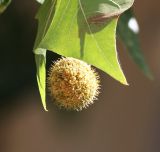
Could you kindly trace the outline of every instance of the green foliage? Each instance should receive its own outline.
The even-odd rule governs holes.
[[[46,96],[45,98],[46,94],[45,96],[46,88],[46,84],[45,86],[46,78],[46,69],[45,64],[46,66],[46,60],[45,56],[46,56],[46,50],[43,50],[43,51],[45,54],[42,55],[38,54],[40,55],[35,55],[35,57],[37,68],[37,80],[39,88],[40,93],[43,106],[46,111],[47,111],[46,104],[46,100],[45,102]]]
[[[104,71],[117,80],[124,84],[127,84],[127,82],[119,64],[116,49],[116,40],[115,38],[117,22],[117,16],[132,6],[133,0],[93,0],[95,1],[87,0],[56,0],[58,1],[50,0],[46,0],[40,9],[37,15],[39,22],[38,32],[37,37],[35,44],[34,51],[36,55],[37,71],[37,77],[38,79],[40,92],[42,99],[43,104],[46,110],[45,97],[45,70],[46,50],[52,51],[64,56],[69,56],[83,60],[90,64],[91,64]]]
[[[11,2],[11,0],[0,0],[0,14],[3,13]]]
[[[125,46],[126,46],[128,50],[130,55],[134,61],[143,71],[145,75],[152,79],[152,75],[149,69],[147,64],[146,63],[142,53],[141,50],[138,37],[138,30],[137,32],[132,29],[129,27],[129,23],[132,19],[136,21],[135,17],[134,16],[132,11],[130,10],[128,10],[120,17],[117,28],[117,33],[119,37],[123,42]]]
[[[37,35],[34,47],[35,58],[37,67],[37,79],[40,93],[44,109],[47,111],[45,98],[46,86],[46,51],[49,50],[57,53],[63,56],[68,56],[80,59],[102,70],[123,84],[128,85],[125,77],[120,66],[118,59],[116,47],[116,27],[117,29],[117,34],[127,48],[131,57],[138,66],[142,69],[146,76],[152,79],[152,75],[146,63],[140,48],[138,36],[138,31],[134,31],[129,25],[129,24],[132,19],[136,22],[135,18],[131,10],[126,10],[130,8],[135,0],[67,0],[35,0],[42,5],[39,10],[36,17],[39,22]],[[3,13],[8,6],[11,2],[11,0],[0,0],[0,14]],[[121,15],[124,11],[126,11],[121,17]],[[119,15],[120,17],[119,22],[118,21]]]

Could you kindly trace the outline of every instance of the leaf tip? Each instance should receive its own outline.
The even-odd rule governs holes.
[[[129,86],[129,84],[126,79],[122,82],[120,83],[124,84],[122,85]]]
[[[48,110],[45,105],[44,107],[43,105],[44,111],[48,112]]]

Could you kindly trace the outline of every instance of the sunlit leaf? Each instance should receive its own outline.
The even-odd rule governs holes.
[[[127,84],[126,79],[122,71],[118,60],[116,48],[116,40],[115,38],[117,22],[117,16],[132,6],[134,0],[93,0],[95,1],[87,0],[46,0],[40,9],[37,15],[39,22],[38,34],[37,37],[34,50],[35,54],[40,55],[44,53],[43,51],[49,50],[57,53],[63,56],[68,56],[80,59],[102,70],[123,84]],[[45,96],[45,88],[43,88],[43,93],[42,91],[41,96]],[[39,75],[39,79],[41,79],[40,72]],[[43,82],[45,86],[45,81],[43,78]]]

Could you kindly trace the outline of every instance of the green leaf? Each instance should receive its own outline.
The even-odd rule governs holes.
[[[46,78],[46,65],[45,67],[46,63],[46,54],[42,55],[35,55],[36,64],[37,68],[37,80],[40,93],[43,106],[46,111],[47,111],[46,104],[46,96],[45,98],[46,94],[45,96],[46,84],[45,86]],[[46,50],[43,51],[46,52]]]
[[[119,37],[123,42],[125,46],[126,46],[128,50],[130,55],[135,63],[142,69],[145,75],[152,79],[153,78],[149,68],[147,64],[141,51],[141,49],[138,36],[138,25],[136,20],[133,14],[132,10],[128,10],[120,17],[117,28],[117,33]]]
[[[57,53],[63,56],[68,56],[80,59],[92,65],[93,65],[107,73],[114,78],[122,83],[127,85],[126,79],[122,71],[118,60],[116,48],[116,41],[115,37],[117,22],[117,16],[132,6],[134,0],[93,0],[95,1],[87,0],[45,0],[44,4],[41,7],[37,15],[39,22],[38,33],[34,49],[35,54],[39,55],[43,54],[43,51],[49,50]],[[45,95],[44,87],[41,92],[41,96]],[[38,73],[40,81],[41,79],[41,73]],[[42,78],[44,83],[43,88],[46,81]]]
[[[38,31],[34,47],[35,58],[36,62],[37,70],[37,78],[39,90],[43,106],[45,110],[46,111],[47,111],[46,102],[46,53],[47,49],[41,48],[39,46],[40,43],[44,37],[51,22],[53,18],[54,13],[53,10],[54,12],[55,1],[47,0],[42,6],[37,14],[36,18],[37,18],[39,22]],[[51,8],[49,7],[52,6]]]
[[[0,0],[0,14],[3,13],[11,2],[11,0]]]

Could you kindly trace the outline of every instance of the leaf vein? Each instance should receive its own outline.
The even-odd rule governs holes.
[[[81,0],[79,0],[79,4],[82,12],[87,25],[89,29],[90,33],[92,37],[95,41],[97,47],[100,53],[103,54],[102,56],[106,62],[108,62],[111,67],[116,71],[115,67],[111,64],[111,63],[106,57],[106,56],[102,50],[102,49],[97,42],[93,34],[92,35],[92,31],[89,24],[88,23],[86,16],[81,3]]]

